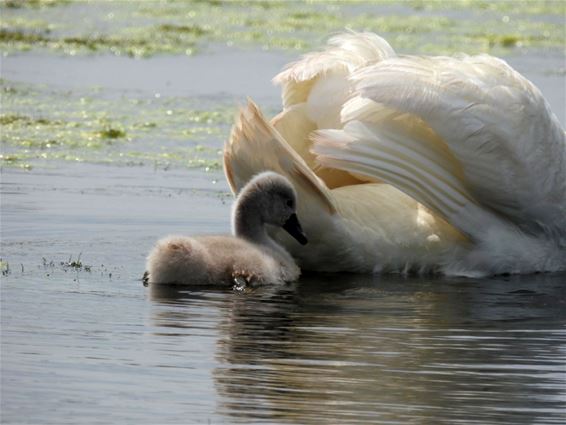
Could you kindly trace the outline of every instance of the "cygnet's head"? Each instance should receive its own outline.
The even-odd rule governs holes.
[[[274,172],[264,172],[257,175],[248,182],[242,189],[237,200],[234,213],[237,214],[254,215],[259,217],[261,223],[282,227],[301,244],[305,245],[307,241],[296,214],[297,202],[296,192],[288,179]],[[243,211],[236,211],[241,208]]]

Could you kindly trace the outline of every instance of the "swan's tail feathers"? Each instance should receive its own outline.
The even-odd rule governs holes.
[[[454,166],[446,158],[444,153],[426,148],[426,141],[416,139],[414,134],[408,133],[392,124],[388,126],[383,122],[379,125],[354,121],[347,124],[343,130],[319,130],[313,134],[313,151],[321,165],[340,169],[378,181],[389,183],[440,215],[453,225],[469,235],[475,233],[474,224],[463,217],[462,212],[477,203],[454,171]]]
[[[525,229],[540,225],[551,228],[566,228],[566,139],[562,128],[538,89],[503,61],[486,55],[471,57],[404,57],[392,58],[354,72],[351,77],[355,93],[359,96],[391,110],[412,115],[423,121],[439,136],[461,167],[467,188],[486,209],[493,210]],[[342,110],[342,118],[357,119],[354,114]]]
[[[233,127],[229,138],[225,144],[224,151],[224,168],[226,177],[233,192],[237,193],[253,176],[263,171],[273,171],[286,176],[292,181],[299,195],[306,202],[307,198],[311,207],[315,204],[321,207],[330,214],[334,214],[335,208],[330,192],[323,182],[318,178],[305,162],[289,145],[279,133],[265,118],[253,101],[249,100],[247,106],[242,108]]]
[[[306,101],[315,80],[319,75],[331,72],[338,72],[349,73],[362,66],[395,56],[395,52],[386,40],[373,33],[348,31],[330,38],[325,51],[309,53],[305,55],[298,61],[292,63],[273,79],[274,83],[282,85],[282,98],[284,107],[287,108],[295,104],[302,103]]]

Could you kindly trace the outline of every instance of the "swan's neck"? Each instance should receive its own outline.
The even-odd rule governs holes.
[[[266,232],[264,224],[258,214],[254,214],[253,210],[243,203],[236,204],[233,217],[233,234],[237,237],[245,239],[256,244],[262,244],[260,245],[269,244],[270,239]]]
[[[256,204],[253,199],[248,198],[243,202],[237,202],[233,211],[232,228],[234,236],[244,239],[250,242],[263,247],[268,248],[272,255],[278,258],[280,261],[293,263],[292,257],[282,246],[277,243],[268,235],[266,227],[260,215]]]

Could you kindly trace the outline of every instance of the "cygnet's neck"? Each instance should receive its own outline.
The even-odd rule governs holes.
[[[234,207],[232,221],[233,234],[237,237],[242,238],[257,245],[260,245],[269,249],[273,255],[278,257],[280,261],[293,262],[292,258],[288,252],[280,245],[273,240],[268,234],[264,223],[262,219],[258,200],[255,195],[247,194],[238,199]]]

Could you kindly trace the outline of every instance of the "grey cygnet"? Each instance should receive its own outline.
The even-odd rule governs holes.
[[[298,280],[301,271],[291,256],[283,247],[275,242],[267,233],[266,224],[283,228],[300,243],[305,245],[307,240],[296,215],[297,194],[287,178],[272,172],[264,172],[254,177],[243,187],[234,204],[232,212],[232,226],[233,236],[201,236],[197,237],[169,236],[159,241],[147,257],[146,279],[149,284],[220,285],[231,285],[235,283],[242,283],[251,285],[274,284]]]

